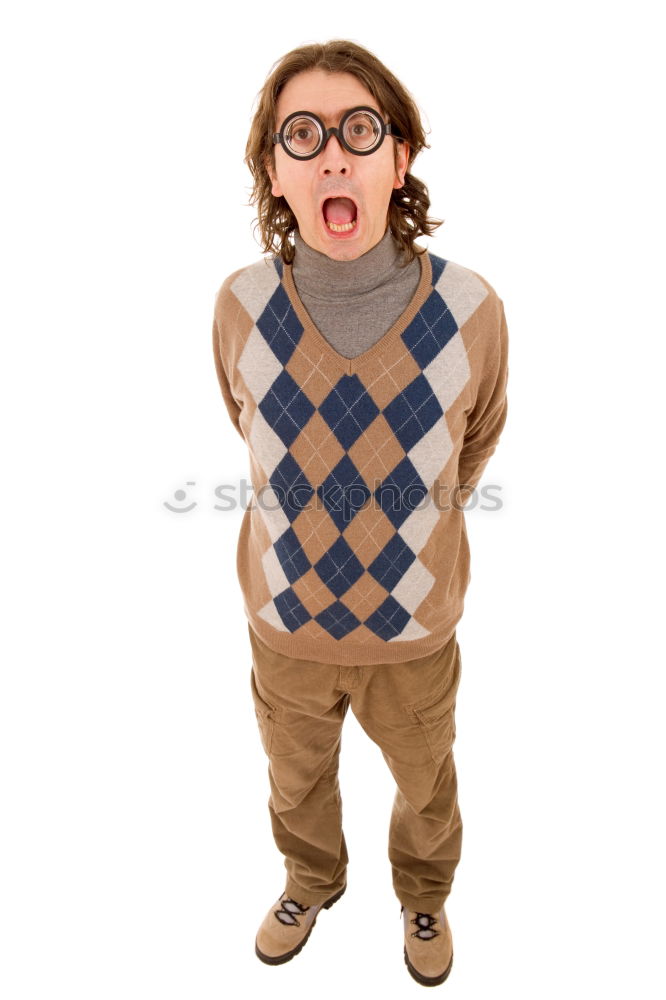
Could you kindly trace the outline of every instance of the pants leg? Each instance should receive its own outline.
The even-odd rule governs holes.
[[[349,695],[336,688],[338,669],[331,665],[290,658],[274,652],[264,644],[248,625],[252,651],[251,687],[262,743],[269,760],[268,774],[271,792],[268,805],[275,843],[284,856],[287,874],[286,893],[306,905],[318,904],[345,886],[348,855],[342,825],[342,807],[338,776],[338,767],[342,726],[349,704]]]
[[[363,668],[365,680],[351,695],[352,711],[370,738],[378,744],[397,784],[389,832],[389,853],[396,896],[406,908],[422,912],[437,912],[449,895],[462,847],[462,821],[458,804],[457,781],[453,752],[455,736],[455,704],[461,669],[460,651],[455,634],[437,653],[399,664],[381,664]]]

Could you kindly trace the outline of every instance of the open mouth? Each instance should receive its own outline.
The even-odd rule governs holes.
[[[336,233],[351,233],[358,225],[358,212],[357,207],[353,200],[346,197],[330,197],[323,202],[322,209],[324,221],[329,231]]]

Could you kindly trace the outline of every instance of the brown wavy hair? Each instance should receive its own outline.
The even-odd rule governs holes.
[[[318,68],[331,73],[352,73],[365,86],[392,123],[397,135],[409,143],[408,165],[403,187],[392,191],[389,207],[389,226],[394,237],[403,250],[408,263],[427,250],[414,244],[419,235],[430,235],[445,221],[427,217],[430,201],[427,186],[408,171],[422,148],[429,148],[415,100],[403,85],[373,53],[352,41],[335,39],[321,44],[313,43],[291,50],[274,63],[263,86],[256,96],[257,108],[252,121],[244,158],[254,180],[249,205],[257,204],[257,227],[260,231],[262,251],[282,256],[285,263],[292,263],[294,256],[294,247],[289,237],[298,227],[297,219],[283,196],[275,197],[266,167],[268,161],[275,167],[275,148],[272,141],[275,124],[277,98],[285,85],[297,73]],[[397,145],[394,143],[394,157],[397,164]]]

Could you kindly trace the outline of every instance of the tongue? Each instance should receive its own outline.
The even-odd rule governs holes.
[[[355,205],[349,198],[341,197],[327,199],[324,204],[324,213],[326,220],[334,223],[340,225],[350,222],[354,219],[356,211]]]

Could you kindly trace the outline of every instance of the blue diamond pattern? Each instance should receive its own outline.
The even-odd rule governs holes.
[[[421,369],[425,368],[445,346],[458,329],[453,314],[441,296],[434,289],[424,304],[402,335],[402,339]]]
[[[403,459],[377,488],[374,493],[384,513],[397,530],[413,510],[417,508],[428,490],[408,456]]]
[[[294,530],[290,527],[275,541],[274,547],[281,566],[288,580],[292,584],[302,576],[310,569],[311,565]]]
[[[279,285],[269,300],[265,308],[257,320],[256,325],[269,346],[280,362],[284,365],[288,362],[303,334],[303,327],[294,310],[283,286]]]
[[[315,490],[290,452],[286,452],[282,459],[275,468],[270,477],[269,482],[273,489],[287,518],[292,523],[307,505]]]
[[[347,527],[353,518],[364,505],[370,495],[370,491],[362,477],[349,457],[346,453],[333,469],[329,475],[317,489],[317,493],[332,519],[341,532]]]
[[[367,627],[382,639],[389,640],[400,634],[405,627],[411,616],[392,596],[389,595],[364,623]]]
[[[283,369],[259,404],[259,409],[267,422],[288,448],[298,436],[316,409],[305,393],[300,389],[295,381],[287,371]]]
[[[416,557],[413,551],[404,541],[400,535],[395,533],[379,554],[368,567],[368,572],[389,592],[395,587]]]
[[[435,286],[439,280],[446,264],[447,264],[447,260],[436,255],[430,253],[430,259],[432,270],[432,285]]]
[[[358,618],[340,601],[336,601],[315,616],[315,620],[331,635],[336,639],[342,639],[361,624]]]
[[[443,414],[443,410],[427,378],[421,373],[383,409],[382,413],[405,451],[409,451],[430,429]]]
[[[343,447],[349,449],[380,412],[374,401],[365,388],[357,374],[342,376],[335,386],[319,406],[319,411]]]
[[[290,587],[283,591],[274,598],[274,604],[286,628],[293,632],[309,621],[312,617],[300,600],[294,590]]]
[[[357,558],[344,538],[340,536],[337,540],[328,550],[313,566],[323,581],[337,598],[341,597],[363,574],[364,568]]]

